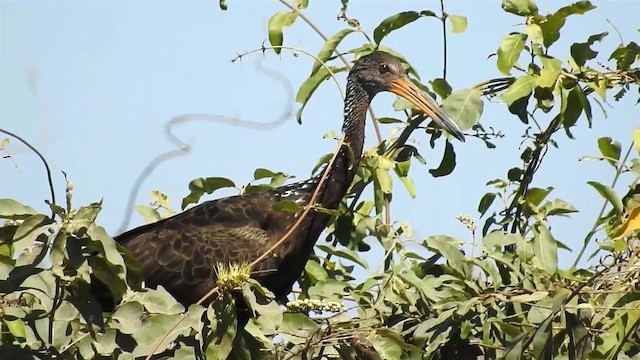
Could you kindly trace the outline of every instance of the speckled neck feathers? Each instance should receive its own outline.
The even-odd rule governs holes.
[[[335,208],[339,202],[346,193],[355,175],[363,150],[366,113],[372,97],[359,83],[353,74],[348,77],[347,86],[347,91],[344,106],[344,121],[342,129],[344,136],[344,143],[339,152],[330,171],[324,193],[321,199],[321,203],[324,207],[331,208]]]

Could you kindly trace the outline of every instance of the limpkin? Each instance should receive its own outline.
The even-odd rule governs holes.
[[[171,217],[133,229],[115,237],[116,241],[133,254],[142,265],[144,279],[147,287],[163,286],[179,301],[187,306],[196,302],[216,285],[215,266],[220,263],[251,263],[281,238],[297,220],[296,214],[271,209],[274,204],[283,201],[292,201],[303,206],[308,204],[319,183],[322,172],[309,179],[258,193],[250,193],[208,201]],[[334,210],[345,195],[355,175],[363,149],[366,112],[371,101],[378,92],[388,91],[405,98],[435,121],[455,138],[464,141],[464,136],[453,120],[440,109],[437,103],[417,88],[405,73],[400,62],[388,53],[377,51],[358,59],[348,75],[343,124],[344,142],[317,197],[317,205]],[[282,300],[291,291],[291,287],[301,274],[317,240],[329,221],[329,215],[311,210],[287,241],[253,268],[253,277]]]

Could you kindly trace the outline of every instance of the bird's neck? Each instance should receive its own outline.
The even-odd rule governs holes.
[[[321,202],[324,207],[331,208],[335,208],[346,193],[356,173],[363,150],[364,142],[364,133],[366,116],[366,112],[370,103],[371,97],[355,80],[349,79],[347,85],[347,92],[344,109],[344,121],[342,130],[344,135],[344,143],[340,148],[328,175],[327,184]]]

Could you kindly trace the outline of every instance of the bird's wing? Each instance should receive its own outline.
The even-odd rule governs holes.
[[[143,226],[117,236],[115,239],[135,256],[142,265],[147,286],[162,285],[177,298],[189,296],[185,301],[194,302],[215,285],[215,268],[218,263],[250,263],[261,255],[272,245],[271,240],[277,236],[272,229],[280,228],[279,223],[286,222],[290,214],[272,211],[271,207],[276,200],[272,194],[266,192],[247,196],[236,196],[207,202],[156,223]],[[281,260],[280,256],[268,256],[254,271],[268,271],[277,268]]]

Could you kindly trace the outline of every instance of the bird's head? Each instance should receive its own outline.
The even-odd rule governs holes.
[[[388,53],[380,51],[376,51],[358,59],[351,70],[350,77],[355,81],[372,97],[376,94],[383,91],[388,91],[403,97],[432,119],[445,130],[460,141],[464,141],[464,136],[458,126],[449,115],[442,111],[438,104],[428,95],[419,89],[410,79],[405,72],[402,65],[398,59],[392,55]]]

